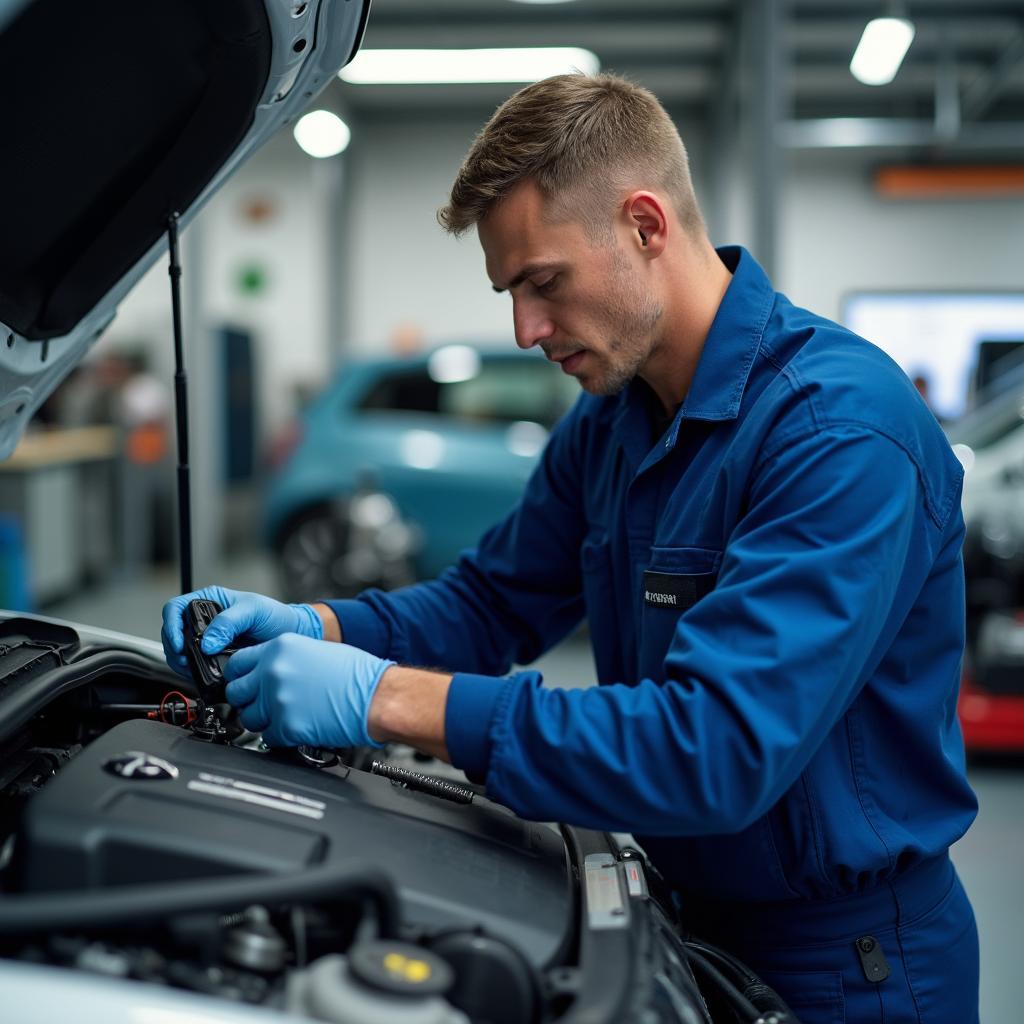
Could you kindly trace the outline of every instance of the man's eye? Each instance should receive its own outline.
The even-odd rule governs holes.
[[[537,290],[542,293],[548,293],[554,290],[555,287],[558,280],[558,275],[556,275],[543,282],[536,285]]]

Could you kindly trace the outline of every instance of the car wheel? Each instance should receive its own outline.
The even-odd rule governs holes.
[[[415,581],[413,560],[415,533],[401,519],[392,501],[383,494],[356,494],[351,500],[308,510],[291,521],[281,536],[278,549],[282,587],[287,601],[305,601],[324,597],[340,598],[351,597],[369,587],[391,589]]]

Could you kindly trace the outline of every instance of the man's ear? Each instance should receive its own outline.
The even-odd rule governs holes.
[[[636,245],[645,256],[656,257],[664,250],[668,239],[669,222],[662,200],[653,193],[645,191],[636,191],[627,196],[622,205],[622,214],[628,229]]]

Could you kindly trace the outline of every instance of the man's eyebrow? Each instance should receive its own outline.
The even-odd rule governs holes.
[[[540,262],[525,265],[506,287],[501,287],[492,284],[492,289],[497,293],[501,293],[514,288],[521,284],[529,277],[539,272],[550,269],[554,269],[562,265],[551,262]]]

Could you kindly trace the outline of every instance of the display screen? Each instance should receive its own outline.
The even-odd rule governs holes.
[[[881,292],[850,294],[843,304],[843,324],[886,351],[910,377],[924,379],[929,404],[940,418],[954,420],[982,399],[983,390],[992,386],[1000,374],[1024,361],[1024,293]]]

